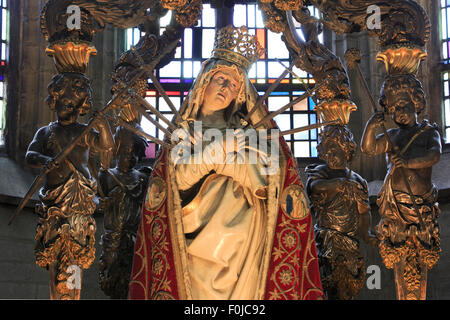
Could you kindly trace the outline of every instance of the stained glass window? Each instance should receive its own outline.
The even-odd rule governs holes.
[[[444,66],[444,69],[450,69],[450,4],[450,0],[440,0],[441,2],[440,26],[441,40],[441,55]],[[444,125],[446,142],[450,142],[450,88],[449,77],[450,71],[444,71],[442,74],[443,96],[443,103]]]
[[[177,50],[174,59],[166,66],[160,69],[157,75],[169,98],[175,107],[179,109],[201,67],[201,63],[209,57],[213,48],[216,22],[215,17],[215,10],[208,4],[204,4],[202,15],[197,26],[185,29],[182,39],[182,45]],[[235,4],[233,22],[235,27],[246,25],[252,34],[256,35],[262,46],[266,49],[266,53],[253,65],[248,74],[250,79],[262,96],[269,87],[283,72],[289,64],[289,53],[281,39],[281,34],[273,33],[265,28],[262,16],[257,4]],[[282,107],[299,96],[305,93],[305,87],[313,85],[314,81],[310,75],[303,71],[294,67],[277,88],[266,101],[269,110],[274,111]],[[298,103],[284,113],[278,115],[275,119],[281,131],[316,123],[317,119],[313,109],[315,105],[313,100],[309,98]],[[312,130],[290,135],[285,137],[295,156],[299,158],[318,157],[316,151],[318,131]],[[166,101],[149,81],[149,90],[147,94],[147,100],[170,120],[173,116]],[[138,28],[127,30],[127,50],[138,42],[141,34]],[[142,125],[146,132],[161,139],[165,134],[158,129],[154,127],[148,120],[144,119]],[[161,33],[169,23],[171,16],[170,10],[160,21]],[[150,145],[147,153],[148,157],[154,157],[158,146]],[[310,12],[318,13],[312,6]]]
[[[9,29],[9,21],[8,0],[1,0],[1,13],[0,32],[1,36],[0,67],[0,145],[4,145],[3,135],[5,124],[6,98],[6,72],[8,60],[8,51]]]
[[[450,0],[440,0],[441,2],[441,38],[442,56],[444,63],[448,64],[450,61]]]
[[[450,141],[450,87],[449,78],[450,72],[448,71],[447,71],[442,74],[443,92],[444,94],[443,99],[444,121],[445,134],[446,142],[449,143]]]

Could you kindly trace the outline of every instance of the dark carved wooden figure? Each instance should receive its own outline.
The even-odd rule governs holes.
[[[365,269],[364,258],[359,249],[359,234],[365,242],[374,246],[377,241],[376,237],[370,233],[370,209],[367,182],[359,175],[348,168],[356,148],[352,133],[346,126],[338,125],[326,126],[321,134],[318,149],[319,158],[323,160],[326,164],[314,164],[307,167],[306,172],[308,177],[307,190],[316,220],[315,230],[322,284],[329,300],[342,299],[351,299],[356,296],[365,283]]]
[[[144,156],[147,144],[146,140],[119,126],[115,135],[117,165],[112,170],[100,170],[99,179],[104,196],[100,201],[100,207],[105,216],[104,225],[104,233],[101,238],[102,252],[100,259],[100,284],[103,291],[113,299],[128,299],[128,288],[132,265],[133,256],[137,230],[141,219],[141,206],[145,192],[149,174],[148,168],[136,169],[135,167],[139,159]]]
[[[370,155],[387,153],[388,171],[378,201],[381,218],[378,229],[381,238],[380,253],[387,268],[394,269],[398,299],[426,299],[426,273],[438,262],[440,249],[439,227],[437,221],[439,210],[437,203],[437,189],[431,182],[432,168],[439,160],[441,152],[441,138],[436,126],[425,120],[419,123],[416,116],[425,108],[425,97],[421,82],[412,74],[399,74],[387,76],[381,91],[380,104],[398,126],[387,131],[389,138],[384,134],[377,135],[377,129],[384,123],[384,112],[377,112],[370,118],[366,126],[361,147],[364,152]]]
[[[108,123],[103,120],[96,120],[96,129],[88,133],[84,138],[61,163],[57,163],[52,159],[82,133],[86,125],[77,122],[78,116],[87,113],[91,106],[91,93],[89,80],[80,73],[63,73],[55,76],[49,86],[49,96],[47,101],[51,109],[56,112],[57,121],[39,129],[29,147],[26,156],[27,164],[37,168],[48,168],[52,170],[46,175],[44,184],[39,193],[41,201],[37,208],[40,219],[37,227],[35,251],[37,264],[50,270],[50,299],[79,299],[81,276],[81,270],[89,268],[95,257],[95,237],[96,225],[92,215],[95,210],[96,183],[88,168],[89,153],[99,153],[101,166],[108,169],[114,143]]]

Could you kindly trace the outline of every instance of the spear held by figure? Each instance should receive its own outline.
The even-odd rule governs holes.
[[[115,103],[120,97],[129,92],[129,90],[135,83],[138,80],[147,73],[151,73],[159,62],[177,46],[179,41],[178,38],[167,45],[155,58],[152,62],[146,65],[142,64],[139,70],[126,86],[119,91],[107,104],[101,111],[95,113],[93,117],[82,132],[70,143],[63,148],[61,152],[56,155],[49,165],[46,165],[39,175],[35,179],[24,197],[19,204],[15,212],[7,224],[11,225],[15,219],[20,213],[31,198],[44,181],[46,175],[56,166],[63,161],[71,152],[94,127],[96,120],[106,115],[115,105]]]

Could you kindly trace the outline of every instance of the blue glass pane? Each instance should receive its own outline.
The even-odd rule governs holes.
[[[310,134],[310,139],[315,140],[317,139],[317,130],[315,129],[310,131],[311,135]]]
[[[289,92],[272,92],[271,95],[278,96],[288,96],[289,94]]]
[[[311,142],[311,157],[318,157],[317,150],[317,142]]]
[[[317,129],[315,129],[310,131],[310,139],[315,140],[317,139]],[[310,114],[310,124],[316,124],[317,122],[317,116],[314,114]]]
[[[294,114],[294,119],[293,117],[294,123],[294,127],[297,128],[301,127],[308,126],[308,115],[306,114]],[[299,140],[308,140],[309,136],[309,135],[308,131],[304,131],[294,134],[294,139]]]
[[[314,100],[310,97],[309,98],[309,110],[312,111],[314,110],[315,104]]]

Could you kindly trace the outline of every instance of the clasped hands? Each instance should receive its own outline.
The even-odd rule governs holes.
[[[214,145],[220,144],[223,149],[225,154],[236,153],[242,152],[245,148],[246,142],[244,130],[242,128],[238,128],[233,131],[232,139],[228,139],[228,135],[224,134],[221,140],[216,138],[218,136],[212,136],[206,141],[210,141],[212,137],[214,137],[213,141],[208,145],[210,148],[216,146]],[[201,131],[195,130],[190,135],[188,130],[182,127],[184,130],[178,136],[181,140],[179,143],[183,144],[186,147],[188,147],[200,145],[204,145],[204,141],[205,137]]]

